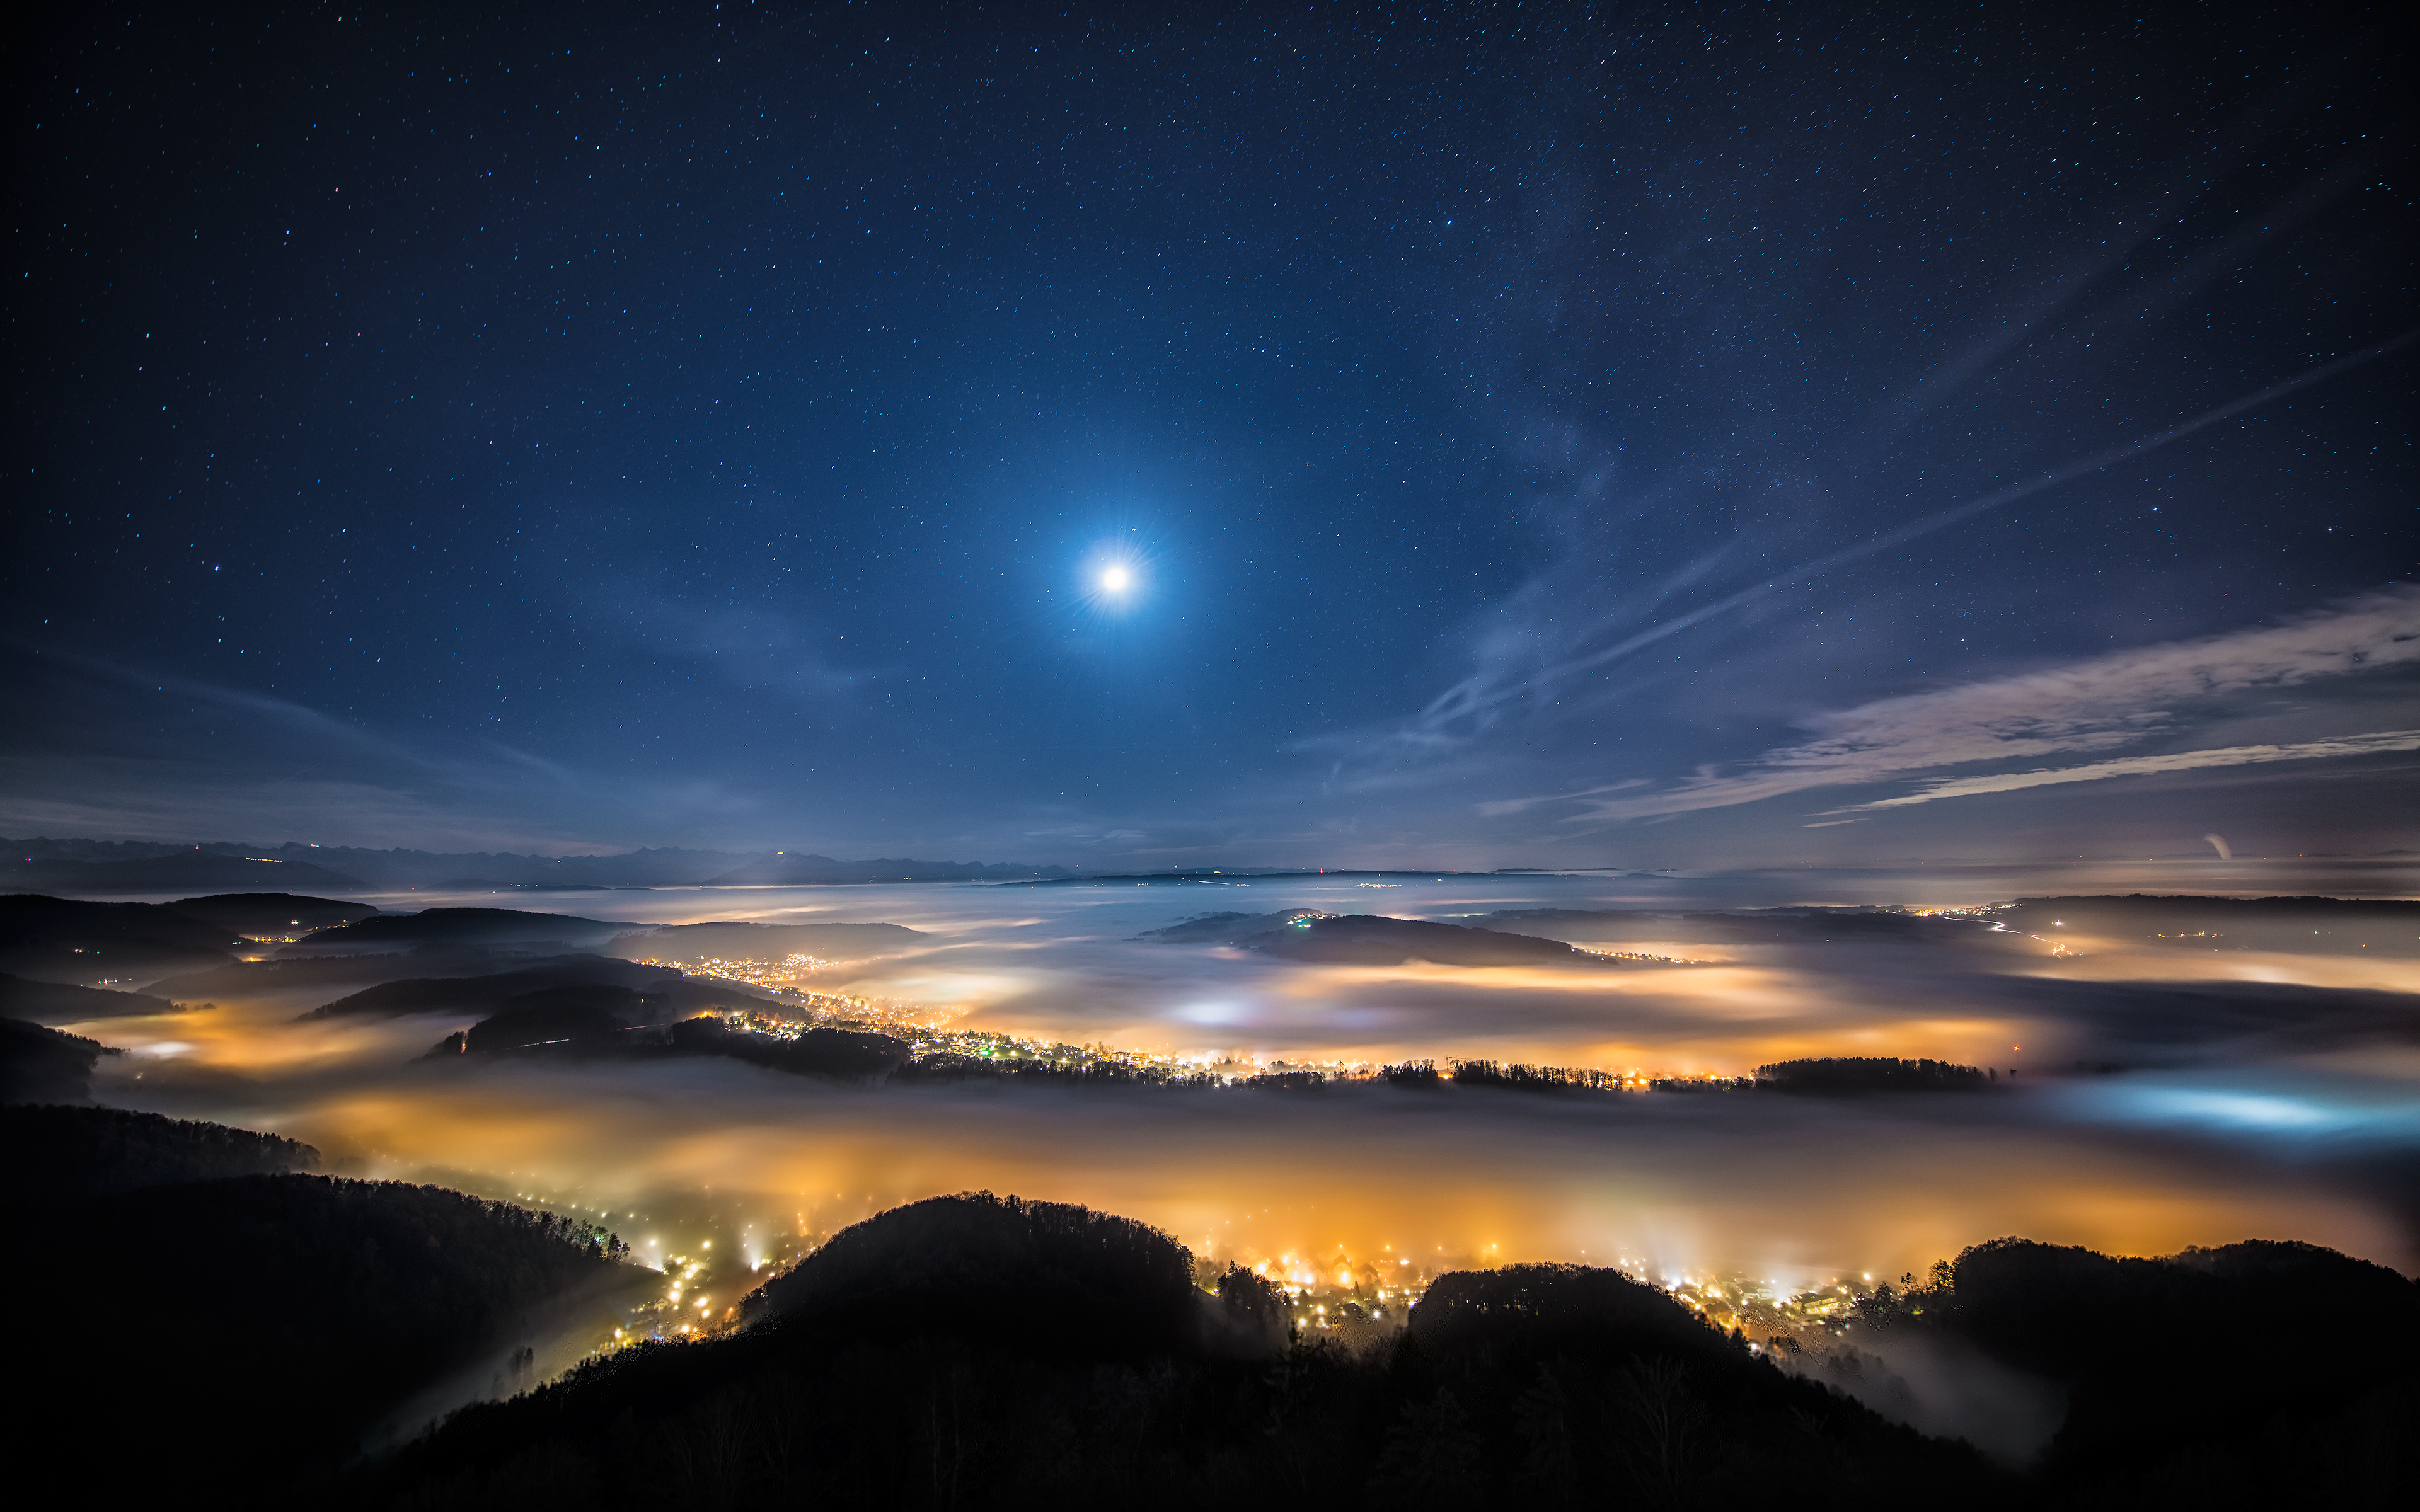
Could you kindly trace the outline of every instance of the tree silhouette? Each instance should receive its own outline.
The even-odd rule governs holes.
[[[1479,1501],[1484,1490],[1479,1437],[1450,1390],[1441,1386],[1429,1400],[1404,1405],[1378,1458],[1371,1481],[1371,1496],[1384,1504],[1428,1512],[1466,1508]]]

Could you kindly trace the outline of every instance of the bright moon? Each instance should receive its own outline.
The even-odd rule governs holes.
[[[1113,594],[1122,594],[1129,586],[1130,575],[1127,569],[1121,565],[1111,565],[1104,570],[1100,577],[1100,584],[1105,591]]]

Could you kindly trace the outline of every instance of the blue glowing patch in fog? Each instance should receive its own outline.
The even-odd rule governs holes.
[[[2136,1124],[2197,1129],[2215,1134],[2392,1143],[2420,1143],[2420,1100],[2409,1085],[2365,1078],[2304,1074],[2290,1077],[2229,1078],[2147,1076],[2070,1085],[2058,1094],[2068,1115],[2083,1121]]]

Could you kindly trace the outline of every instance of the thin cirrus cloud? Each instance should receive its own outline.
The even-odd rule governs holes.
[[[2125,651],[2029,673],[1872,702],[1812,721],[1815,739],[1766,752],[1732,773],[1714,770],[1655,791],[1598,789],[1567,796],[1582,803],[1572,817],[1585,821],[1649,818],[1744,804],[1809,790],[1875,783],[1947,767],[2108,751],[2156,736],[2173,736],[2196,714],[2217,712],[2230,697],[2420,665],[2420,590],[2402,586],[2283,624]],[[1980,794],[2187,769],[2372,754],[2420,748],[2420,733],[2406,730],[2118,757],[2067,766],[1932,778],[1916,792],[1829,811],[1856,813]],[[1553,799],[1512,799],[1486,805],[1487,811],[1507,812]]]
[[[543,849],[600,843],[593,814],[614,814],[614,829],[679,837],[687,826],[749,822],[753,803],[704,778],[678,782],[613,778],[480,733],[400,735],[271,691],[53,651],[19,668],[22,706],[44,710],[44,718],[21,718],[0,737],[0,833],[84,835],[127,839],[252,837],[267,844],[294,834],[333,843]]]
[[[783,697],[830,712],[865,683],[885,674],[883,671],[845,665],[834,655],[833,637],[821,631],[803,615],[765,608],[699,604],[677,596],[652,580],[633,576],[597,588],[579,601],[583,623],[623,652],[689,661],[738,687]]]
[[[1869,811],[1919,804],[1946,798],[2134,775],[2281,762],[2420,750],[2420,731],[2398,731],[2304,742],[2256,745],[2123,758],[2070,767],[1934,780],[1915,793],[1830,811],[1837,813]]]
[[[1469,747],[1518,702],[1552,702],[1581,681],[1699,625],[1753,609],[1780,593],[1826,573],[1962,523],[2070,481],[2162,449],[2220,423],[2335,378],[2420,341],[2418,326],[2169,425],[1854,542],[1652,624],[1648,618],[1722,563],[1727,551],[1713,552],[1645,592],[1628,596],[1575,634],[1564,632],[1545,607],[1555,599],[1549,581],[1536,580],[1514,595],[1479,643],[1472,671],[1407,719],[1300,740],[1295,748],[1336,757],[1331,780],[1342,779],[1348,764],[1380,759],[1436,762]],[[1652,797],[1591,807],[1575,817],[1633,817],[1746,802],[1830,781],[1709,778],[1672,791],[1672,795],[1729,794],[1707,801],[1676,801],[1660,808]],[[1596,787],[1560,796],[1495,800],[1479,807],[1482,814],[1500,814],[1606,791]],[[1950,761],[1998,759],[2025,752],[1997,744],[1987,751],[1883,767],[1878,776]],[[1774,753],[1766,761],[1792,766],[1802,753],[1820,765],[1825,758],[1821,747]],[[2111,728],[2104,745],[2133,737]],[[1362,779],[1358,787],[1387,786],[1388,779]],[[2054,743],[2042,750],[2076,748],[2072,744]]]

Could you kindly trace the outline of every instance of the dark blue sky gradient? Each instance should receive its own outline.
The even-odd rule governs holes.
[[[14,694],[6,832],[559,849],[674,843],[1077,862],[1636,864],[2187,846],[2231,823],[2262,843],[2366,846],[2412,828],[2408,752],[2214,766],[1925,804],[1837,825],[1811,816],[1906,790],[1913,777],[1645,816],[1580,812],[1569,794],[1659,792],[1776,763],[1838,711],[2372,604],[2414,572],[2411,347],[2392,351],[2139,456],[1761,594],[1627,654],[1594,654],[1838,550],[2397,338],[2414,324],[2411,127],[2382,8],[1801,8],[1078,9],[724,6],[466,10],[101,8],[56,19],[11,64],[17,162],[8,645]],[[2004,769],[2393,732],[2419,725],[2410,667],[2364,667],[2172,708],[2134,744],[2010,751]],[[1142,564],[1142,590],[1113,612],[1082,574],[1111,548]]]

